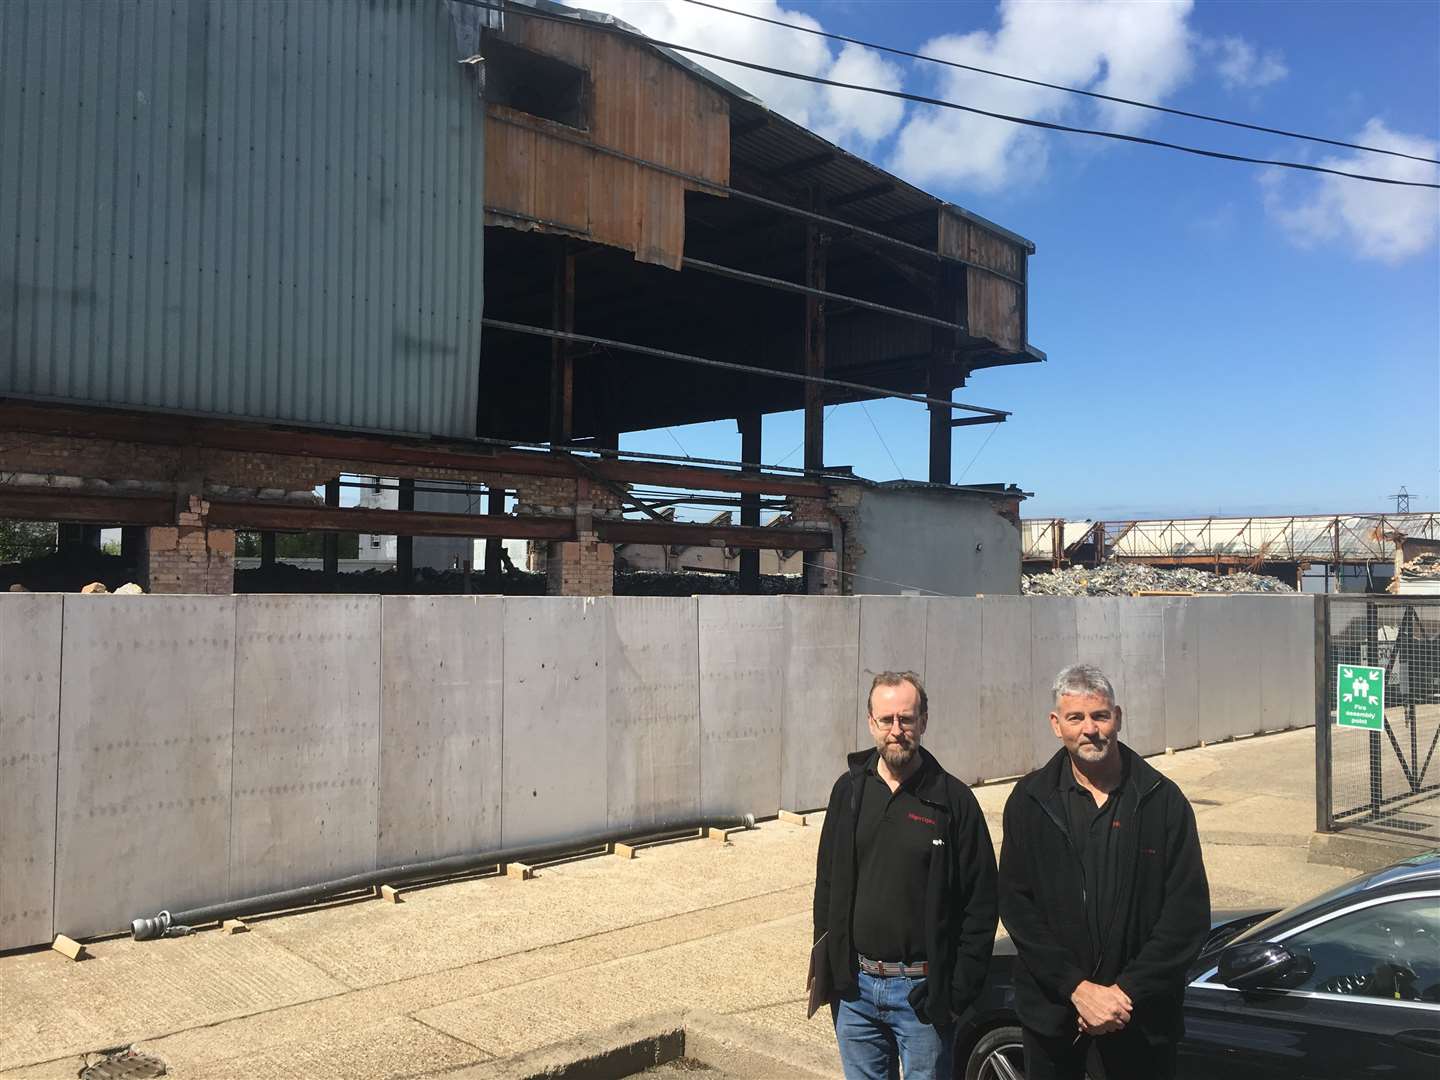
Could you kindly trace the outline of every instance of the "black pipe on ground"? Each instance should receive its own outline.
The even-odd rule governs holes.
[[[367,871],[305,886],[174,912],[163,910],[153,917],[132,920],[132,936],[136,941],[154,940],[177,932],[186,934],[193,925],[217,922],[249,914],[293,908],[363,888],[427,878],[436,878],[509,862],[538,862],[571,854],[586,848],[706,828],[729,829],[755,827],[754,814],[739,816],[698,818],[667,822],[647,827],[615,830],[540,846],[518,847],[477,854],[464,854]]]

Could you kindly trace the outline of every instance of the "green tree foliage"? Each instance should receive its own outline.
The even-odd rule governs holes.
[[[56,549],[56,527],[54,523],[7,520],[0,520],[0,563],[18,562],[53,554]]]

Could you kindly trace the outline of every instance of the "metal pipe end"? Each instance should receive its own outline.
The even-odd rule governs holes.
[[[167,911],[161,911],[158,915],[152,918],[139,918],[132,921],[132,936],[134,940],[141,941],[154,940],[163,937],[171,922],[171,914]]]

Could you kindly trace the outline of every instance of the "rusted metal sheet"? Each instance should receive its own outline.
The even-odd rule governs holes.
[[[586,128],[568,128],[491,102],[486,129],[496,140],[488,150],[485,198],[490,222],[519,228],[571,233],[636,253],[637,260],[679,269],[684,247],[686,181],[576,145],[576,139],[725,184],[729,184],[729,103],[721,93],[653,51],[594,28],[524,18],[511,20],[501,35],[507,42],[585,69],[589,77]]]

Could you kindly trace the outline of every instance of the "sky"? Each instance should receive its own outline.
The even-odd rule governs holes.
[[[1038,249],[1030,261],[1030,341],[1049,355],[1048,363],[978,371],[955,398],[1014,412],[1006,424],[956,429],[952,475],[957,483],[1011,482],[1032,493],[1022,516],[1085,518],[1325,513],[1394,510],[1392,494],[1406,487],[1414,510],[1440,511],[1440,193],[1228,162],[1080,136],[1043,132],[943,109],[787,80],[703,61],[780,111],[914,184],[1028,237]],[[784,21],[1047,81],[1352,142],[1440,158],[1440,4],[1432,2],[1140,3],[1101,0],[965,3],[924,0],[715,0]],[[577,6],[610,12],[654,36],[843,81],[897,88],[999,111],[1246,154],[1437,182],[1437,166],[1202,123],[897,58],[671,0],[585,0]],[[927,425],[922,405],[886,400],[837,407],[827,422],[825,459],[877,480],[927,475]],[[719,423],[626,434],[623,449],[738,460],[735,425]],[[802,420],[791,412],[765,418],[763,460],[798,466]]]

